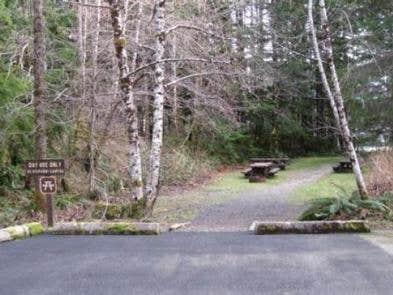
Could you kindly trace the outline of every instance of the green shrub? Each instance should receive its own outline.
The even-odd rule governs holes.
[[[61,209],[65,209],[81,201],[81,196],[76,194],[60,194],[62,195],[58,195],[55,197],[56,203],[56,208]]]
[[[362,200],[357,193],[349,198],[343,196],[324,198],[319,198],[312,200],[309,208],[303,212],[299,218],[300,221],[312,220],[316,220],[337,219],[337,217],[346,219],[360,216],[362,210],[365,209],[369,210],[371,214],[376,213],[381,213],[385,219],[392,219],[392,210],[385,204],[384,200],[378,200],[374,199]]]
[[[31,214],[37,211],[37,206],[33,199],[32,192],[28,190],[11,191],[4,187],[0,188],[0,228],[8,226],[13,225],[17,222],[22,221],[30,218]]]
[[[162,155],[161,181],[161,185],[172,185],[181,184],[188,181],[197,176],[207,172],[211,170],[214,165],[213,161],[203,152],[193,152],[188,147],[166,148],[165,149]]]
[[[105,183],[106,191],[109,193],[118,193],[121,189],[123,185],[122,184],[122,180],[117,173],[110,172],[107,176]]]

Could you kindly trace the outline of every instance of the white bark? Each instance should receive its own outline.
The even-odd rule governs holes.
[[[124,0],[109,0],[111,15],[112,25],[114,36],[114,45],[119,71],[119,77],[120,95],[124,103],[124,107],[127,119],[127,129],[129,145],[129,174],[133,191],[134,198],[139,199],[143,198],[142,180],[141,156],[140,152],[138,128],[137,110],[134,99],[132,81],[129,68],[127,64],[128,58],[126,47],[126,38],[124,30],[125,16]]]
[[[313,0],[309,0],[308,9],[309,31],[310,29],[311,39],[316,60],[317,60],[318,67],[321,77],[322,83],[324,88],[332,110],[334,117],[336,126],[341,133],[340,121],[337,108],[327,77],[323,64],[321,54],[319,49],[313,17]]]
[[[135,178],[133,182],[135,199],[143,199],[142,167],[142,163],[140,151],[139,140],[139,128],[138,123],[137,108],[135,104],[134,94],[132,88],[129,97],[129,101],[132,101],[134,105],[134,117],[132,121],[132,126],[130,132],[130,138],[134,138],[132,148],[134,152],[130,151],[130,174],[132,178]],[[137,25],[136,23],[134,42],[135,46],[139,45],[141,24],[142,7],[142,3],[140,1],[138,4]],[[138,54],[138,50],[134,49],[131,65],[131,71],[135,71],[137,64]],[[126,9],[126,17],[128,14],[128,6]],[[126,0],[127,4],[129,2]]]
[[[327,16],[324,0],[319,0],[320,8],[320,15],[322,27],[324,32],[324,36],[327,56],[327,62],[329,66],[331,74],[331,78],[333,82],[334,92],[334,99],[336,104],[339,117],[342,135],[345,148],[349,158],[352,164],[359,192],[362,198],[367,198],[367,191],[363,176],[358,159],[354,146],[351,132],[349,128],[348,121],[346,115],[344,102],[334,62],[330,28]]]
[[[178,116],[177,118],[178,112],[178,91],[177,86],[175,83],[173,86],[172,111],[172,113],[174,129],[177,134],[178,132]],[[176,59],[177,55],[177,40],[176,36],[173,36],[172,41],[172,58]],[[177,78],[177,63],[173,61],[172,66],[172,71],[173,79],[176,80]]]
[[[164,65],[159,61],[163,59],[164,53],[166,35],[165,28],[165,0],[155,0],[154,27],[156,39],[155,42],[155,48],[154,61],[157,62],[154,67],[154,91],[153,114],[153,125],[151,149],[150,153],[149,174],[145,194],[148,201],[154,204],[154,202],[157,197],[157,192],[159,181],[160,168],[163,133],[163,109],[165,92],[164,94]]]

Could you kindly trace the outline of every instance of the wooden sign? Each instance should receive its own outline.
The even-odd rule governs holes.
[[[56,193],[57,189],[57,186],[56,177],[52,176],[45,176],[39,178],[39,191],[43,194],[47,195]]]
[[[57,191],[57,185],[56,176],[60,176],[64,175],[65,171],[65,163],[63,159],[43,159],[41,160],[29,160],[25,162],[26,174],[28,176],[35,176],[37,181],[36,182],[36,188],[39,192],[47,197],[46,206],[47,218],[48,226],[52,227],[54,224],[54,195]]]
[[[45,176],[64,175],[65,169],[65,164],[63,159],[44,159],[42,160],[30,160],[26,161],[26,166],[25,164],[26,171],[26,175],[34,176]]]

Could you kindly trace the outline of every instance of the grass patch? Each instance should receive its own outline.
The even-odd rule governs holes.
[[[288,171],[297,170],[303,170],[315,168],[325,165],[332,165],[337,163],[344,158],[340,156],[330,156],[328,157],[306,157],[294,159],[288,167]]]
[[[248,189],[256,184],[249,184],[247,179],[243,178],[239,170],[220,175],[220,177],[211,183],[194,191],[186,192],[180,195],[170,196],[161,196],[158,200],[153,213],[153,220],[161,222],[183,222],[191,220],[195,217],[202,206],[207,206],[220,203],[230,199],[230,197],[237,193]]]
[[[186,192],[181,195],[169,196],[161,196],[158,200],[154,211],[152,220],[160,222],[166,222],[170,223],[177,222],[184,222],[189,221],[196,217],[198,213],[202,208],[227,202],[228,201],[237,197],[239,193],[246,192],[246,191],[260,189],[264,187],[278,184],[285,179],[287,172],[283,171],[278,174],[275,178],[269,179],[263,183],[251,183],[241,174],[240,170],[222,173],[215,181],[194,191]]]
[[[319,198],[323,198],[336,197],[342,195],[344,190],[346,195],[351,195],[354,190],[356,190],[356,184],[355,179],[353,174],[341,174],[333,173],[329,175],[312,184],[305,186],[299,188],[295,190],[294,195],[294,201],[304,203],[305,201],[309,201],[313,199]]]
[[[286,180],[291,173],[297,170],[303,170],[317,168],[324,165],[337,163],[342,157],[312,157],[308,158],[300,158],[292,160],[286,171],[280,171],[274,178],[268,179],[263,183],[249,183],[247,179],[243,176],[239,170],[223,173],[213,182],[196,190],[184,193],[180,195],[168,196],[161,196],[158,200],[153,215],[153,220],[159,222],[168,222],[168,223],[189,221],[196,217],[199,211],[205,207],[223,203],[235,198],[241,193],[249,191],[261,190],[265,187],[278,185]]]

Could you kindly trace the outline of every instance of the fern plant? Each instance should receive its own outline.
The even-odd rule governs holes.
[[[356,192],[351,196],[343,189],[337,185],[341,192],[337,197],[318,198],[311,201],[311,205],[303,212],[299,218],[300,221],[315,220],[322,220],[333,219],[338,216],[343,215],[351,217],[357,216],[363,209],[369,210],[372,213],[381,213],[385,219],[392,219],[393,216],[392,211],[386,204],[388,202],[383,199],[375,200],[367,199],[369,200],[362,200]]]

